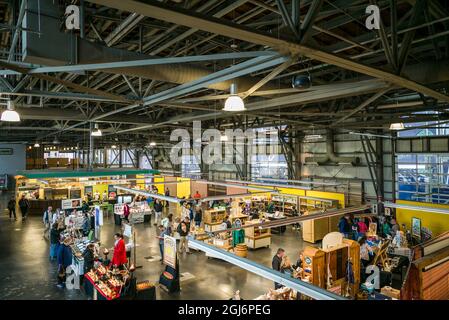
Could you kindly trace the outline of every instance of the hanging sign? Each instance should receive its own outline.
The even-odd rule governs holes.
[[[171,267],[176,269],[176,247],[177,249],[176,243],[176,239],[173,237],[166,235],[164,235],[164,254],[163,260],[165,264],[171,266]]]
[[[61,207],[63,210],[67,210],[79,208],[81,207],[82,199],[80,198],[76,199],[71,199],[61,200]]]

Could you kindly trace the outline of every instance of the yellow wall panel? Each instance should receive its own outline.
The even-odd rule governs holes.
[[[307,190],[306,192],[306,196],[320,198],[334,200],[338,200],[339,204],[341,208],[345,208],[345,195],[342,193],[329,192],[319,191]]]
[[[177,178],[177,181],[181,181],[181,183],[178,183],[177,186],[177,192],[176,196],[179,198],[185,197],[188,198],[191,196],[190,183],[190,179],[188,178]]]
[[[411,221],[413,217],[421,219],[421,226],[429,229],[433,232],[433,237],[437,236],[442,233],[449,230],[449,216],[444,214],[435,213],[422,211],[418,211],[407,209],[396,209],[396,217],[399,225],[406,224],[407,229],[411,229]],[[442,209],[449,210],[449,205],[419,202],[412,201],[398,200],[397,202],[398,204],[411,205],[423,207],[437,208]]]
[[[158,194],[164,194],[164,184],[155,184],[156,187],[158,191]],[[156,177],[155,175],[154,179],[154,183],[159,183],[164,182],[165,178],[163,177]]]

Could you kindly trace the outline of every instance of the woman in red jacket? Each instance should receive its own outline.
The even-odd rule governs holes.
[[[116,241],[115,242],[112,261],[112,265],[115,266],[120,267],[125,264],[127,263],[126,251],[125,244],[123,237],[120,233],[116,233],[114,236]]]

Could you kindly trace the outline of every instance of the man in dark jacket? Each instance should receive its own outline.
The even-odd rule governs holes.
[[[277,251],[276,255],[273,257],[272,262],[272,269],[283,273],[283,271],[281,267],[282,262],[282,258],[283,258],[285,254],[285,250],[281,248],[280,247]],[[278,283],[275,282],[275,290],[276,290],[282,287],[282,285]]]
[[[58,224],[56,223],[54,223],[50,231],[50,260],[52,261],[57,258],[58,246],[59,246],[60,232],[58,229]]]
[[[158,225],[161,223],[161,219],[163,207],[161,201],[158,199],[156,199],[154,205],[155,216],[155,220],[154,225]]]
[[[11,220],[12,216],[13,214],[14,216],[14,220],[17,220],[16,215],[16,202],[14,197],[11,197],[11,198],[8,203],[9,217]]]
[[[84,274],[85,274],[94,268],[95,257],[94,252],[94,244],[90,243],[92,244],[89,244],[84,252],[83,256],[84,260]]]
[[[202,218],[202,211],[200,207],[198,205],[195,210],[194,220],[195,224],[196,227],[200,227],[201,226]]]
[[[60,288],[64,288],[64,285],[66,277],[65,275],[66,273],[66,268],[72,264],[72,252],[70,247],[67,241],[66,240],[59,244],[57,257],[58,265],[58,282],[57,286]]]
[[[21,199],[19,201],[19,206],[22,216],[22,221],[25,221],[27,217],[29,207],[30,207],[29,201],[25,198],[25,195],[22,195]]]

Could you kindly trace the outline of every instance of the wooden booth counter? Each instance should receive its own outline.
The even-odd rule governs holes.
[[[254,249],[265,247],[269,247],[271,244],[271,232],[270,228],[262,229],[257,228],[259,227],[249,227],[245,229],[245,243],[249,248]],[[245,226],[253,224],[257,224],[261,221],[257,220],[246,221]]]

